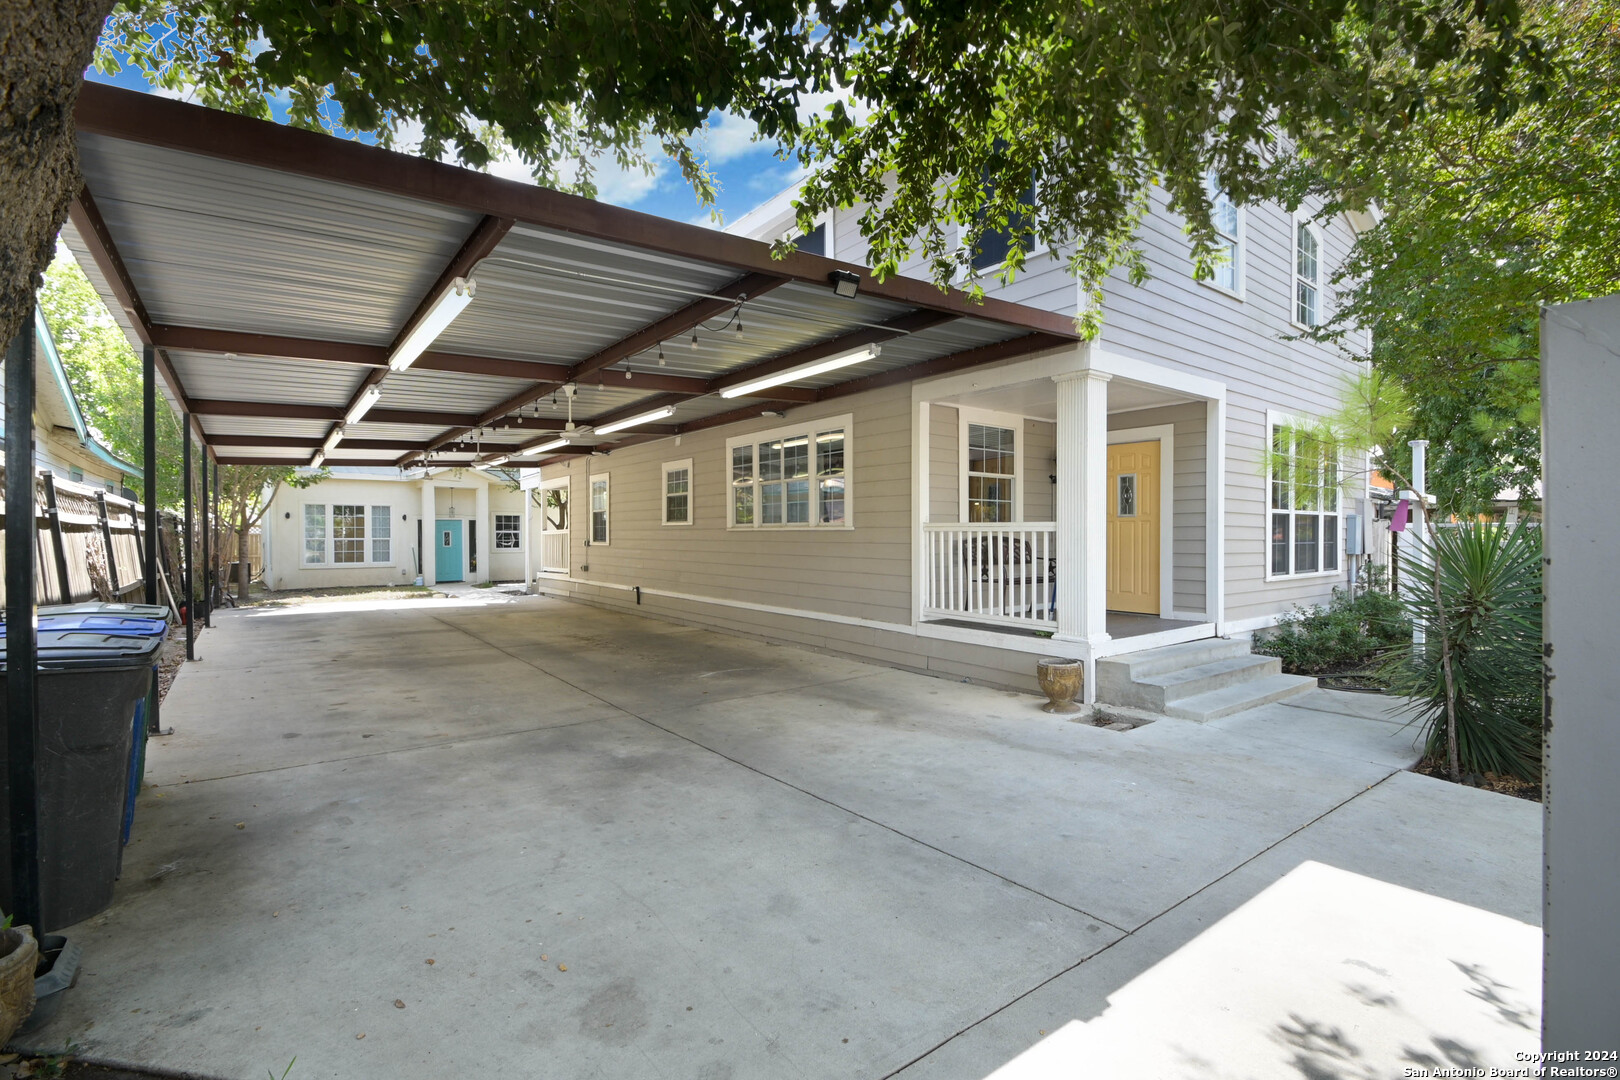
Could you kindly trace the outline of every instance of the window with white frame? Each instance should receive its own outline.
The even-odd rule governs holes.
[[[592,544],[607,545],[609,541],[609,478],[608,474],[590,476],[590,540]]]
[[[851,417],[847,415],[727,440],[727,460],[730,466],[728,527],[780,528],[801,527],[848,527],[848,447]]]
[[[1010,522],[1015,520],[1016,448],[1016,432],[1014,428],[970,421],[966,425],[966,490],[967,522]]]
[[[1316,227],[1306,221],[1298,221],[1296,225],[1295,250],[1295,275],[1294,322],[1304,327],[1316,327],[1320,322],[1320,240]]]
[[[692,459],[679,460],[662,464],[662,524],[667,525],[692,525]]]
[[[1339,564],[1340,483],[1338,447],[1330,439],[1299,425],[1273,419],[1270,432],[1269,499],[1270,510],[1269,576],[1274,578],[1338,572]]]
[[[521,550],[522,542],[522,515],[498,513],[494,515],[495,551],[514,551]]]
[[[387,505],[371,505],[349,503],[303,504],[304,566],[359,566],[392,564],[391,531],[391,507]]]
[[[1243,278],[1243,248],[1242,225],[1239,208],[1220,184],[1217,174],[1212,170],[1206,174],[1206,190],[1211,202],[1211,221],[1218,238],[1216,248],[1218,259],[1209,282],[1220,289],[1236,294],[1241,294]]]

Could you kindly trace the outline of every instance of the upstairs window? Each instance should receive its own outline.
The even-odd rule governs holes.
[[[1242,225],[1239,208],[1221,186],[1215,172],[1211,170],[1206,176],[1205,187],[1211,202],[1211,221],[1218,238],[1216,246],[1217,260],[1210,283],[1223,290],[1235,294],[1242,293],[1243,273],[1243,248]]]
[[[1320,324],[1320,244],[1316,228],[1308,222],[1301,221],[1296,224],[1295,257],[1295,287],[1294,322],[1305,327],[1314,327]]]
[[[1033,214],[1036,196],[1034,177],[1019,196],[1020,209],[1009,213],[1005,228],[984,231],[980,236],[972,255],[971,265],[977,272],[998,267],[1004,263],[1012,247],[1012,237],[1021,236],[1026,254],[1034,248]],[[988,216],[982,211],[975,214],[976,224],[982,224]],[[993,192],[987,175],[983,182],[987,193]]]

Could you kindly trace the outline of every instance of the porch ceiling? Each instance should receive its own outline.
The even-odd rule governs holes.
[[[565,384],[574,384],[573,421],[595,425],[673,404],[674,417],[596,441],[608,448],[741,420],[760,413],[1036,352],[1077,339],[1069,317],[897,278],[878,283],[865,268],[801,253],[775,260],[768,245],[352,142],[100,85],[86,84],[76,110],[85,184],[62,235],[136,346],[153,346],[167,396],[219,458],[305,464],[363,391],[375,385],[382,395],[364,421],[349,427],[334,462],[463,463],[551,439],[569,418]],[[452,278],[477,273],[478,296],[409,371],[390,374],[386,359]],[[733,400],[718,397],[724,388],[868,344],[882,344],[882,355],[861,365]],[[835,269],[860,275],[859,296],[838,298],[827,280]]]
[[[1013,384],[930,399],[939,403],[1009,413],[1052,422],[1056,422],[1056,397],[1053,383],[1047,377]],[[1188,403],[1199,400],[1185,394],[1122,378],[1112,378],[1107,385],[1107,400],[1109,413],[1126,412]]]

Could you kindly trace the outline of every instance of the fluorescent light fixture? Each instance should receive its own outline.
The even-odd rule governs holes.
[[[375,404],[380,397],[381,391],[379,386],[373,385],[366,388],[354,404],[345,415],[345,424],[357,424]]]
[[[484,464],[490,467],[496,467],[507,463],[510,459],[508,455],[500,455],[487,460]]]
[[[319,450],[315,452],[310,464],[310,468],[320,468],[324,463],[326,458],[326,454],[324,450]]]
[[[878,345],[872,344],[850,352],[795,367],[720,391],[722,398],[732,398],[750,395],[760,390],[810,377],[875,359],[882,352]]]
[[[521,456],[530,456],[558,449],[569,445],[570,440],[566,438],[559,438],[518,451]]]
[[[396,372],[406,370],[439,336],[473,299],[476,286],[472,279],[458,277],[440,294],[431,307],[389,358],[389,369]]]
[[[341,441],[344,435],[344,428],[340,425],[333,429],[323,444],[322,449],[325,454],[331,454]]]
[[[632,427],[670,417],[675,411],[674,406],[666,406],[636,416],[595,427],[595,433],[601,435],[609,434]]]

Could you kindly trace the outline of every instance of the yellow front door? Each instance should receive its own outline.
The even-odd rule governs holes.
[[[1160,590],[1160,442],[1156,441],[1112,444],[1108,447],[1107,606],[1110,610],[1161,615]]]

